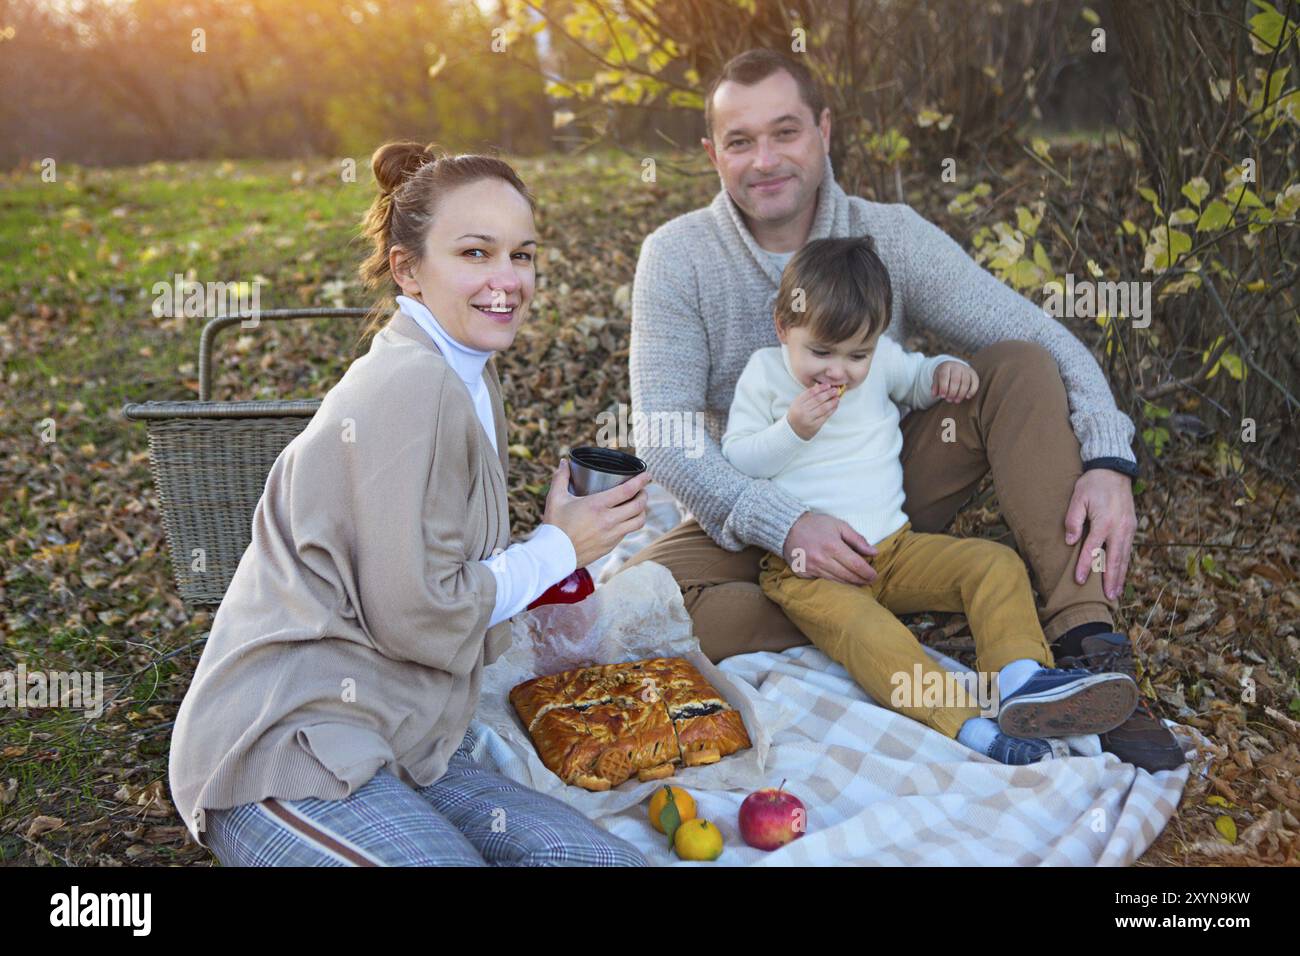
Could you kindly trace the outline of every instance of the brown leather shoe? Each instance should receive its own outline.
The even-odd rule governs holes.
[[[1151,772],[1174,769],[1186,762],[1183,751],[1173,734],[1156,715],[1145,697],[1139,696],[1137,707],[1127,721],[1111,731],[1099,735],[1102,749],[1115,755],[1122,761]],[[1082,653],[1077,656],[1056,658],[1057,667],[1082,668],[1094,673],[1107,672],[1125,673],[1136,680],[1136,671],[1131,642],[1125,635],[1110,632],[1083,637],[1080,642]]]

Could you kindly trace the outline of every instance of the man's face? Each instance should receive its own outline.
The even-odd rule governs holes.
[[[847,342],[832,344],[817,341],[806,326],[785,329],[778,322],[777,331],[779,340],[786,345],[791,368],[801,387],[808,388],[821,383],[844,387],[846,391],[856,388],[867,378],[880,333],[870,337],[865,334]]]
[[[825,157],[829,148],[830,110],[825,108],[819,124],[801,97],[795,79],[782,69],[750,87],[726,80],[713,93],[713,139],[703,139],[703,144],[726,189],[739,208],[752,220],[774,226],[791,220],[813,205],[823,177]]]

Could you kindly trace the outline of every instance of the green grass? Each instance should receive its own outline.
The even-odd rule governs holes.
[[[0,788],[15,780],[16,792],[0,809],[0,861],[19,858],[86,863],[125,850],[131,839],[115,836],[103,847],[93,821],[111,814],[115,831],[133,832],[129,821],[143,812],[115,795],[165,777],[168,731],[153,707],[160,701],[173,710],[193,668],[192,658],[148,663],[201,637],[211,615],[177,613],[158,516],[140,500],[151,493],[144,428],[123,421],[119,410],[126,401],[195,397],[182,383],[194,377],[200,319],[159,319],[152,316],[153,286],[179,272],[203,282],[263,278],[263,308],[316,303],[322,282],[347,279],[360,255],[353,238],[371,194],[371,183],[344,184],[331,163],[160,163],[125,169],[60,168],[57,183],[42,182],[37,171],[19,171],[0,184],[0,317],[5,320],[5,468],[0,471],[5,610],[0,666],[106,673],[105,698],[125,688],[121,703],[97,722],[58,708],[0,713],[0,751],[22,752],[0,761]],[[49,851],[36,851],[23,834],[37,814],[64,819],[64,826],[36,838]],[[144,844],[160,863],[184,853],[182,840]],[[40,556],[61,538],[81,545],[73,555]],[[41,443],[41,421],[56,421],[56,441]]]

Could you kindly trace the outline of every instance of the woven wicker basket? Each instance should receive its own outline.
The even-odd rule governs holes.
[[[289,442],[304,429],[320,405],[320,400],[246,401],[221,402],[211,400],[213,343],[220,330],[251,318],[251,314],[217,317],[205,325],[199,342],[199,400],[134,402],[122,408],[127,420],[147,422],[151,466],[178,591],[189,608],[219,604],[250,541],[253,515],[272,465]],[[321,308],[259,311],[257,329],[261,322],[324,317],[360,318],[367,314],[365,309]]]

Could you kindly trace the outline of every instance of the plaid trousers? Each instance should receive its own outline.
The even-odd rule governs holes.
[[[470,757],[477,741],[471,729],[451,759],[444,775],[427,787],[412,789],[384,768],[350,796],[336,800],[314,798],[284,800],[274,798],[207,813],[207,842],[223,866],[647,866],[647,861],[635,846],[598,826],[574,808],[476,764]]]

